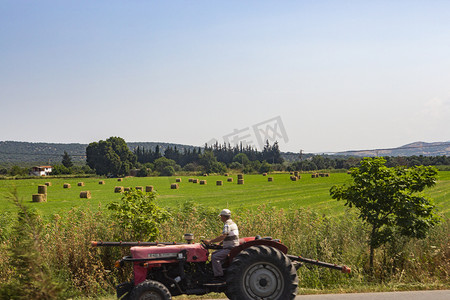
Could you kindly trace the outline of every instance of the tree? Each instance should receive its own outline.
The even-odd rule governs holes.
[[[359,211],[359,217],[371,226],[369,241],[370,254],[369,259],[370,270],[372,273],[375,249],[390,241],[395,233],[412,238],[424,238],[431,227],[438,223],[439,219],[433,211],[435,207],[431,199],[417,193],[421,192],[427,187],[433,186],[436,182],[437,170],[433,167],[427,167],[421,166],[410,168],[401,167],[389,168],[385,166],[386,159],[378,157],[376,158],[366,158],[361,161],[359,167],[351,169],[352,184],[339,186],[335,185],[329,190],[333,199],[346,200],[345,204],[351,208],[355,206]]]
[[[101,140],[97,143],[97,142],[90,143],[86,149],[87,160],[87,164],[90,168],[95,169],[97,175],[105,175],[112,174],[110,175],[120,176],[128,174],[130,169],[137,163],[137,157],[131,152],[126,143],[121,137],[111,137],[105,141]]]
[[[71,168],[73,165],[73,163],[70,155],[65,151],[64,150],[64,154],[62,160],[62,165],[67,168]]]
[[[120,202],[113,202],[108,205],[108,209],[111,210],[115,218],[118,222],[120,228],[124,230],[125,236],[129,235],[131,239],[146,241],[155,241],[159,234],[159,227],[161,223],[167,220],[170,216],[167,211],[156,204],[156,193],[145,193],[141,190],[131,189],[132,191],[124,192]]]

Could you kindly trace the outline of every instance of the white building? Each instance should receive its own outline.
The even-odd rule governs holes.
[[[33,167],[31,173],[30,171],[30,175],[39,176],[45,176],[49,175],[52,171],[52,167],[50,166],[35,166],[37,167]]]

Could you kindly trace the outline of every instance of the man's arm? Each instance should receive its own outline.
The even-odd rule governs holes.
[[[207,244],[221,242],[227,237],[227,234],[223,234],[211,240],[204,240],[205,244]]]

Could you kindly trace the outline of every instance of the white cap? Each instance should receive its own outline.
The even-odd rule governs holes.
[[[229,216],[227,217],[231,216],[231,211],[228,209],[224,209],[220,212],[219,216]]]

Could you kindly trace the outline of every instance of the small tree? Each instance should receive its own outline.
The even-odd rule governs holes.
[[[70,155],[65,151],[64,150],[64,154],[62,160],[62,165],[63,165],[67,168],[71,168],[73,165],[73,163]]]
[[[144,193],[142,190],[131,189],[131,191],[124,192],[120,202],[113,202],[108,205],[108,209],[112,211],[115,218],[119,222],[119,226],[123,229],[124,233],[129,235],[132,239],[140,240],[155,241],[159,234],[159,225],[169,218],[169,213],[164,209],[159,207],[156,203],[156,194],[152,192],[148,193]]]
[[[371,230],[369,239],[370,255],[369,259],[370,271],[373,271],[374,250],[392,239],[394,232],[412,238],[424,238],[431,227],[438,223],[439,219],[433,212],[435,207],[431,199],[417,193],[421,192],[427,187],[433,186],[436,181],[437,172],[435,168],[420,166],[412,168],[389,168],[385,166],[386,159],[379,158],[366,158],[361,161],[359,167],[351,170],[352,183],[348,185],[334,186],[329,190],[333,199],[346,200],[345,205],[359,209],[361,219],[371,225]]]

